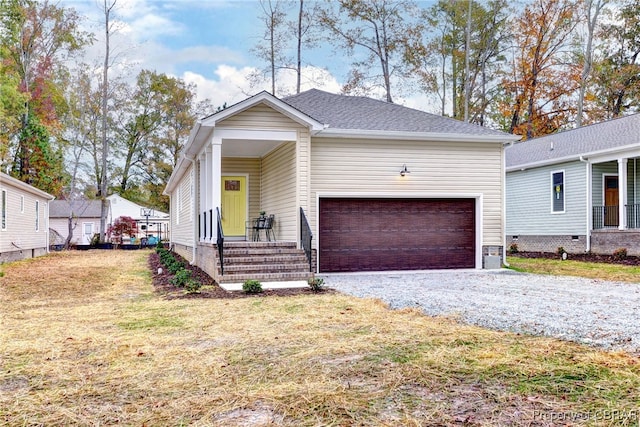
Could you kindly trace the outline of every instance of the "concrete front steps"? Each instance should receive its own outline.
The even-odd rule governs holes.
[[[225,241],[224,246],[224,273],[217,282],[224,288],[230,290],[242,289],[242,283],[247,280],[253,279],[261,281],[263,289],[275,288],[308,286],[306,281],[314,275],[310,272],[309,264],[303,250],[298,249],[295,242],[263,242]]]

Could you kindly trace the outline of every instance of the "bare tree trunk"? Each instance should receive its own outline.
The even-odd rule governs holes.
[[[469,62],[470,58],[470,48],[471,26],[471,22],[472,0],[468,0],[467,26],[466,27],[465,55],[465,69],[464,102],[464,121],[469,123],[469,109],[470,87],[470,66]]]
[[[115,5],[117,0],[113,0],[109,6],[107,6],[107,0],[103,0],[105,19],[105,53],[103,69],[102,100],[102,173],[99,192],[101,200],[100,238],[100,242],[105,242],[106,225],[108,212],[107,189],[107,164],[108,152],[107,129],[108,101],[108,81],[109,59],[110,21],[110,14]]]
[[[298,27],[297,32],[298,30],[297,51],[297,64],[296,68],[297,76],[296,89],[296,93],[299,94],[301,90],[301,58],[302,36],[302,30],[303,8],[303,1],[305,0],[300,0],[300,3],[298,19]]]
[[[580,83],[576,117],[576,127],[581,127],[582,125],[584,110],[584,101],[588,78],[591,72],[592,66],[592,58],[593,54],[592,49],[593,39],[597,23],[598,17],[602,9],[609,0],[595,0],[595,9],[591,10],[594,6],[594,0],[587,0],[584,4],[588,30],[587,41],[587,45],[585,49],[584,64],[580,79]]]
[[[275,33],[275,27],[274,22],[273,11],[271,17],[272,23],[270,27],[270,54],[271,72],[271,76],[272,88],[271,92],[275,97],[276,92],[276,88],[275,55],[275,39],[274,41]]]

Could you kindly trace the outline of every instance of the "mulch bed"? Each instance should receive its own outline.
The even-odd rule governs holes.
[[[620,259],[611,255],[606,255],[590,253],[571,253],[567,255],[567,259],[576,261],[593,262],[616,264],[635,266],[640,266],[640,257],[634,256],[628,256],[624,259]],[[560,254],[549,252],[519,252],[515,253],[511,253],[508,255],[512,257],[531,258],[561,259]]]
[[[203,286],[199,293],[188,293],[182,288],[177,287],[169,282],[174,275],[163,266],[157,253],[153,252],[149,257],[148,264],[151,271],[153,285],[156,291],[168,299],[182,299],[205,298],[229,299],[242,298],[259,298],[269,296],[284,296],[318,294],[309,288],[267,289],[260,293],[252,294],[241,291],[228,291],[220,287],[211,277],[198,267],[190,264],[183,258],[174,252],[174,256],[181,261],[191,273],[191,277],[199,281]],[[325,288],[319,293],[329,293],[334,291]],[[158,274],[159,268],[162,268],[162,273]]]

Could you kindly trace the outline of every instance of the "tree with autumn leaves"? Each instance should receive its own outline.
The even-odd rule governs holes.
[[[59,112],[64,109],[60,88],[55,77],[64,70],[64,60],[81,49],[89,37],[78,29],[78,15],[71,9],[62,8],[47,1],[41,2],[30,0],[3,0],[0,4],[0,20],[4,30],[0,34],[2,48],[1,55],[3,82],[12,84],[3,90],[3,117],[7,118],[2,130],[3,140],[2,161],[11,163],[11,173],[22,180],[52,194],[59,194],[65,182],[62,147],[54,144],[56,135],[61,131]]]

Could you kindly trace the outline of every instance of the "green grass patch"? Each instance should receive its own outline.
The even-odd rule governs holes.
[[[559,275],[564,275],[596,279],[636,283],[640,282],[640,267],[620,264],[601,263],[554,259],[538,258],[522,258],[515,256],[510,256],[506,258],[511,269],[521,272],[525,272],[538,274]]]

